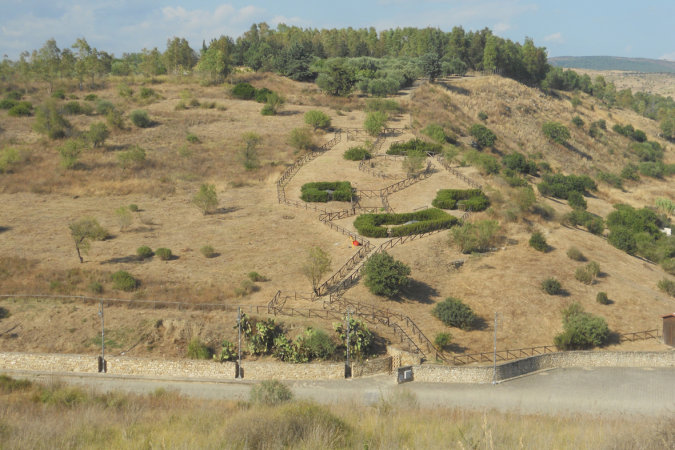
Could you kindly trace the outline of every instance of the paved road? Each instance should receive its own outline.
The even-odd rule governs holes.
[[[393,376],[379,376],[350,380],[326,381],[288,381],[297,398],[314,400],[321,403],[330,403],[350,401],[369,404],[391,396],[404,389],[414,393],[421,407],[442,406],[482,410],[492,409],[525,413],[566,414],[586,413],[614,415],[635,414],[653,416],[668,414],[675,415],[675,368],[646,369],[642,368],[598,368],[588,369],[575,368],[544,371],[494,385],[466,384],[410,383],[397,386]],[[4,371],[9,375],[45,381],[56,378],[68,383],[95,388],[102,391],[117,390],[146,394],[160,388],[177,391],[186,396],[201,398],[246,399],[253,381],[199,379],[166,379],[90,374],[23,372]]]

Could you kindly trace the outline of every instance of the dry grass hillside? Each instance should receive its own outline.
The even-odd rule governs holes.
[[[319,93],[315,86],[265,74],[245,74],[238,77],[283,94],[287,101],[277,116],[261,116],[259,103],[232,99],[226,86],[204,87],[194,82],[169,80],[149,85],[159,96],[148,104],[119,96],[117,81],[93,93],[114,103],[124,113],[145,108],[156,124],[143,130],[128,123],[125,130],[114,130],[103,148],[85,151],[76,171],[59,166],[58,142],[46,140],[31,129],[33,118],[14,118],[0,111],[0,148],[16,147],[24,158],[11,173],[0,174],[0,293],[81,294],[121,298],[178,300],[188,302],[264,305],[279,291],[308,295],[311,287],[301,270],[309,248],[319,245],[331,255],[334,271],[355,253],[348,238],[317,221],[317,212],[278,204],[275,182],[284,169],[300,155],[287,142],[291,129],[304,126],[303,113],[314,108],[328,113],[336,129],[361,128],[365,117],[363,98],[331,99]],[[498,347],[515,348],[551,343],[561,329],[560,311],[567,303],[578,301],[589,311],[606,318],[612,331],[624,332],[658,328],[661,315],[675,310],[675,302],[655,286],[666,275],[661,268],[613,248],[603,238],[563,226],[558,219],[569,210],[567,203],[538,198],[556,212],[550,221],[529,213],[511,217],[503,213],[513,205],[513,191],[499,177],[482,175],[477,168],[466,166],[457,169],[486,187],[493,203],[492,213],[473,214],[472,219],[498,218],[501,237],[494,252],[464,256],[449,241],[448,231],[395,247],[389,252],[412,268],[413,284],[399,299],[389,300],[373,295],[360,283],[346,292],[344,297],[411,316],[429,338],[448,330],[454,335],[452,352],[484,351],[491,348],[494,312],[499,314]],[[582,96],[582,105],[574,110],[566,93],[553,98],[513,81],[495,76],[444,80],[435,85],[425,84],[396,99],[408,110],[390,121],[393,127],[415,126],[384,142],[412,138],[423,127],[434,122],[454,131],[462,143],[480,111],[487,113],[486,125],[498,135],[495,154],[519,151],[551,165],[557,171],[595,176],[598,170],[617,172],[629,161],[628,140],[608,130],[601,141],[570,125],[572,136],[568,148],[549,143],[540,133],[543,122],[554,119],[567,124],[577,114],[587,123],[605,118],[609,130],[614,123],[631,123],[655,140],[658,124],[628,111],[606,110],[591,97]],[[0,301],[10,314],[0,322],[0,350],[96,352],[97,307],[73,303]],[[190,338],[196,336],[213,343],[232,335],[233,314],[168,311],[144,311],[110,308],[109,324],[122,352],[182,356]],[[366,135],[347,137],[345,132],[339,144],[301,168],[285,188],[288,199],[299,200],[300,186],[309,181],[349,180],[358,189],[379,189],[393,183],[358,170],[358,163],[344,160],[341,154],[351,146],[365,144]],[[604,217],[618,201],[638,207],[651,206],[657,197],[675,198],[673,179],[657,180],[644,177],[620,190],[603,184],[589,203],[589,210]],[[388,197],[395,212],[406,212],[429,205],[438,189],[469,187],[434,161],[432,176]],[[430,314],[434,304],[450,296],[460,298],[482,318],[482,325],[471,331],[449,329]],[[80,265],[67,225],[84,216],[96,217],[112,237],[95,243]],[[577,264],[565,255],[572,245],[600,264],[602,274],[594,284],[586,286],[573,278]],[[246,171],[238,158],[242,134],[250,130],[262,135],[259,169]],[[190,202],[202,182],[215,184],[221,209],[205,216]],[[117,155],[134,144],[145,148],[148,160],[142,167],[123,170],[117,163]],[[110,273],[126,269],[142,282],[133,294],[113,290]],[[174,259],[137,261],[135,251],[142,245],[171,248]],[[542,230],[553,250],[541,254],[527,245],[532,230]],[[543,279],[556,276],[568,294],[548,297],[539,287]],[[129,203],[138,205],[130,226],[121,228],[114,210]],[[102,116],[68,116],[77,130],[85,130]],[[400,163],[387,162],[377,166],[397,179],[404,178]],[[654,341],[613,346],[624,349],[662,348]],[[267,278],[244,290],[248,273],[254,270]],[[598,291],[606,291],[613,303],[601,306],[594,300]],[[48,96],[38,89],[25,98],[36,104]],[[196,99],[195,105],[215,106],[175,109],[178,102]],[[205,259],[199,249],[211,244],[217,256]],[[333,138],[333,133],[314,133],[318,144]],[[286,306],[319,307],[317,303],[299,300]],[[667,145],[665,161],[675,162],[675,151]],[[352,230],[353,217],[335,222]],[[91,293],[92,282],[101,284],[103,293]],[[90,92],[70,91],[81,101]],[[297,328],[304,322],[289,318],[288,325]],[[126,80],[135,92],[142,81]],[[326,209],[345,208],[338,203],[328,203]],[[188,133],[197,136],[198,142],[188,143]],[[377,332],[393,340],[385,327]],[[465,262],[458,270],[452,263],[461,259]],[[318,322],[318,326],[330,329],[330,322]]]

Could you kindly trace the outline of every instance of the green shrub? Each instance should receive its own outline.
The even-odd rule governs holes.
[[[622,177],[618,175],[607,172],[598,172],[597,177],[598,180],[603,182],[618,189],[623,189]]]
[[[568,128],[560,123],[550,121],[552,122],[547,122],[542,125],[542,133],[551,141],[563,145],[567,143],[571,136]]]
[[[498,161],[494,156],[472,149],[464,154],[464,158],[465,162],[473,165],[479,167],[483,174],[498,174],[500,171],[500,165]]]
[[[246,100],[250,100],[254,98],[256,93],[256,90],[251,84],[244,82],[235,85],[231,91],[232,96],[239,99]]]
[[[187,353],[187,357],[191,359],[199,359],[208,360],[212,359],[213,353],[212,349],[210,348],[198,338],[194,336],[191,340],[188,345]]]
[[[377,111],[367,113],[364,123],[364,129],[372,136],[377,136],[381,133],[385,126],[388,118],[387,114],[383,112]]]
[[[32,103],[24,101],[20,101],[11,107],[8,111],[8,115],[14,117],[23,117],[30,116],[33,114],[32,107]]]
[[[139,210],[139,209],[138,205],[134,204],[130,204],[129,206],[128,204],[128,209],[132,212],[138,212]]]
[[[238,354],[235,345],[231,342],[227,340],[223,340],[220,353],[214,353],[212,358],[216,361],[220,362],[231,361],[236,361]]]
[[[140,282],[136,279],[129,273],[125,271],[121,270],[120,271],[113,273],[111,277],[113,284],[113,288],[117,290],[127,291],[127,292],[135,290],[139,286]]]
[[[473,124],[469,130],[469,134],[473,137],[480,148],[487,147],[492,147],[497,139],[496,135],[488,128],[481,124]]]
[[[572,117],[572,122],[575,126],[579,128],[583,127],[584,123],[584,122],[579,115]]]
[[[586,266],[582,267],[578,267],[575,271],[575,279],[585,284],[589,285],[593,283],[595,277],[592,274],[587,268]]]
[[[660,263],[663,269],[663,270],[672,275],[675,275],[675,257],[666,257]]]
[[[348,202],[352,200],[352,196],[353,190],[350,182],[346,181],[342,182],[314,182],[304,184],[301,188],[301,199],[307,202],[318,202],[337,201]]]
[[[98,97],[97,95],[92,93],[93,94],[87,94],[84,98],[85,101],[95,101],[99,98]]]
[[[314,148],[315,144],[315,140],[313,135],[310,129],[306,128],[294,128],[290,133],[288,143],[299,151],[302,150],[310,150]]]
[[[59,153],[61,158],[60,162],[62,167],[66,169],[73,169],[77,166],[79,157],[81,153],[82,149],[82,145],[81,141],[73,139],[69,139],[60,146],[58,148]]]
[[[551,196],[567,200],[570,192],[578,192],[582,194],[587,194],[591,191],[597,191],[597,184],[589,177],[585,175],[580,176],[572,175],[567,176],[560,174],[545,174],[542,178],[542,182],[538,184],[538,188],[541,194],[547,196]]]
[[[130,115],[130,119],[132,123],[138,127],[143,128],[147,128],[152,126],[153,124],[152,120],[149,117],[147,111],[143,110],[134,110]]]
[[[57,89],[52,92],[51,97],[57,99],[65,99],[66,97],[64,89]]]
[[[5,99],[0,100],[0,109],[8,110],[15,106],[18,102],[16,100],[10,99],[5,98]]]
[[[386,153],[392,155],[406,155],[410,153],[438,154],[442,151],[442,147],[440,145],[424,141],[418,138],[414,138],[406,142],[396,143],[392,144]]]
[[[193,204],[194,204],[202,211],[204,215],[210,214],[216,211],[218,204],[218,200],[216,192],[215,185],[211,184],[201,184],[199,191],[195,195],[192,200]]]
[[[309,110],[304,115],[304,119],[305,123],[311,126],[315,129],[328,129],[331,125],[331,120],[329,116],[323,112],[318,110]]]
[[[213,247],[209,245],[205,245],[200,248],[200,251],[203,256],[207,258],[212,258],[216,256],[216,253]]]
[[[247,274],[247,276],[251,281],[256,282],[261,282],[268,281],[266,277],[258,273],[259,272],[252,271]]]
[[[154,253],[150,247],[146,246],[142,246],[138,248],[137,248],[136,252],[137,256],[140,260],[146,259],[151,257],[155,254]]]
[[[382,252],[374,255],[368,259],[363,268],[364,284],[373,294],[382,296],[393,297],[399,294],[400,290],[409,285],[409,276],[411,272],[410,268],[403,263],[396,260],[386,252]]]
[[[281,404],[289,401],[293,399],[293,393],[287,386],[277,380],[265,380],[253,386],[250,392],[250,402],[257,405],[263,405],[272,406]]]
[[[675,297],[675,281],[665,278],[664,278],[657,283],[657,287],[663,292],[670,296]]]
[[[483,111],[480,111],[478,114],[478,116],[479,120],[484,121],[486,121],[488,118],[488,114]]]
[[[403,236],[413,234],[418,234],[441,229],[450,228],[459,222],[457,218],[439,209],[433,208],[410,213],[394,214],[363,214],[355,219],[354,225],[361,235],[369,237],[385,237],[391,234],[391,236]],[[389,230],[384,225],[397,225]]]
[[[16,379],[4,374],[0,374],[0,393],[7,394],[14,392],[25,391],[29,390],[33,386],[32,382],[26,379]]]
[[[134,92],[133,91],[127,84],[123,83],[118,86],[118,94],[119,96],[124,98],[128,98],[132,97]]]
[[[583,349],[606,344],[609,338],[609,329],[605,320],[602,318],[583,311],[583,309],[579,303],[573,303],[563,311],[563,332],[555,337],[554,342],[557,347],[563,350],[572,350]]]
[[[103,285],[100,283],[96,281],[92,281],[88,286],[89,291],[95,294],[99,294],[103,292],[104,290]]]
[[[106,139],[111,135],[109,130],[105,124],[101,122],[92,123],[86,136],[87,140],[90,142],[93,147],[98,147],[104,144]]]
[[[106,115],[115,110],[113,103],[109,101],[104,99],[101,99],[97,101],[96,106],[96,112],[101,115]]]
[[[533,248],[539,251],[544,252],[548,251],[549,247],[542,233],[535,230],[532,234],[529,240],[529,245]]]
[[[452,342],[452,335],[446,332],[437,333],[434,339],[434,343],[438,348],[443,349],[447,348]]]
[[[587,260],[581,251],[575,247],[570,247],[567,251],[567,256],[571,259],[575,261],[579,261],[582,262]]]
[[[424,134],[428,136],[435,141],[441,144],[448,142],[448,137],[445,132],[442,126],[435,124],[430,124],[421,131]]]
[[[605,305],[607,305],[611,303],[606,292],[599,292],[596,297],[596,299],[597,303]]]
[[[157,94],[155,90],[151,88],[145,87],[141,87],[140,91],[139,92],[139,96],[140,98],[145,100],[150,99],[154,97],[157,97]]]
[[[63,114],[64,113],[68,115],[76,115],[83,114],[83,108],[81,104],[80,106],[80,103],[76,101],[69,101],[71,102],[66,102],[62,107]]]
[[[275,93],[274,92],[267,88],[264,87],[260,89],[256,89],[254,97],[255,101],[259,103],[265,103],[267,102],[270,95]]]
[[[586,227],[591,234],[601,235],[605,228],[603,219],[587,211],[576,209],[564,216],[563,222],[575,227],[579,225]]]
[[[118,153],[117,158],[119,164],[123,170],[132,167],[141,167],[146,160],[146,153],[144,149],[136,145],[126,150]]]
[[[332,358],[334,355],[337,347],[335,343],[328,333],[321,329],[308,328],[303,335],[300,336],[296,342],[296,346],[303,351],[307,353],[308,359],[321,359],[326,360]]]
[[[273,107],[269,105],[265,105],[261,110],[261,114],[264,116],[269,116],[277,114]]]
[[[534,161],[527,160],[525,156],[519,152],[515,152],[510,154],[506,155],[502,158],[502,162],[506,168],[510,169],[519,173],[524,174],[537,175],[539,169],[537,165]]]
[[[580,192],[574,191],[569,192],[567,199],[569,206],[575,209],[580,209],[585,210],[587,207],[587,203],[583,196]]]
[[[563,292],[561,283],[557,279],[553,278],[547,278],[542,282],[541,287],[547,294],[552,295],[558,295]]]
[[[156,248],[155,253],[161,260],[166,261],[170,260],[171,259],[173,255],[171,250],[167,248]]]
[[[443,301],[436,304],[431,313],[446,325],[456,327],[465,330],[471,329],[476,321],[477,317],[470,307],[457,298],[448,297]]]
[[[352,147],[345,151],[343,155],[344,159],[354,161],[360,161],[364,159],[371,159],[371,153],[367,149],[363,147],[358,146],[356,147]]]
[[[35,120],[32,127],[39,133],[47,135],[51,139],[59,139],[64,137],[71,132],[72,126],[62,115],[58,106],[53,100],[49,100],[36,108],[35,116]]]
[[[485,210],[490,204],[489,200],[480,189],[470,189],[466,190],[452,189],[444,189],[438,191],[436,196],[432,202],[432,205],[437,208],[446,209],[455,209],[458,207],[464,207],[461,209],[470,210],[476,212]]]
[[[485,220],[474,222],[466,222],[459,226],[453,227],[450,232],[451,234],[451,241],[456,245],[462,253],[468,254],[476,252],[483,252],[488,251],[496,245],[496,234],[499,229],[499,222],[491,220]]]
[[[366,102],[366,111],[378,111],[388,113],[399,113],[403,111],[402,107],[399,103],[394,100],[390,99],[367,99]]]

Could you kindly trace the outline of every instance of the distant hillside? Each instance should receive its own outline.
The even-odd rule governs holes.
[[[643,58],[631,58],[607,56],[585,56],[579,57],[567,56],[549,58],[548,62],[554,66],[568,68],[576,68],[598,70],[614,70],[638,72],[649,73],[675,73],[675,61],[649,59]]]

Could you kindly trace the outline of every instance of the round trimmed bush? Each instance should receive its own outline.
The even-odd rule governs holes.
[[[216,253],[214,249],[211,245],[206,245],[202,247],[201,246],[200,251],[204,257],[208,258],[212,258],[216,256]]]
[[[112,274],[111,277],[113,284],[113,289],[129,292],[135,290],[139,286],[140,282],[136,279],[129,273],[125,271],[121,270]]]
[[[146,259],[151,257],[155,254],[154,253],[150,247],[146,246],[142,246],[137,249],[136,253],[139,259],[141,260]]]
[[[552,295],[557,295],[562,292],[562,288],[561,284],[557,279],[553,278],[546,278],[542,283],[542,288],[547,294]]]
[[[166,261],[171,259],[173,255],[171,250],[167,248],[159,248],[157,249],[156,249],[155,253],[161,260]]]
[[[477,318],[475,314],[469,306],[465,304],[459,299],[449,297],[437,304],[433,309],[432,314],[444,323],[449,326],[457,327],[466,330],[471,328],[474,324]]]

